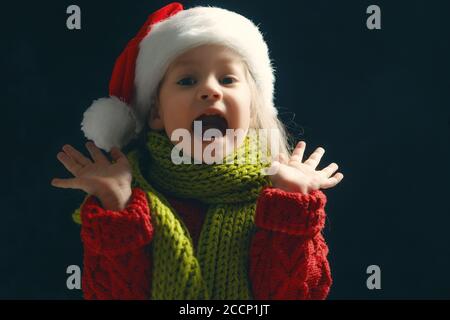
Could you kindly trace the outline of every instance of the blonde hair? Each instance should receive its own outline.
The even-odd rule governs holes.
[[[255,129],[274,129],[278,131],[278,135],[274,138],[279,141],[272,141],[272,136],[268,134],[268,149],[270,150],[272,145],[278,146],[279,153],[289,156],[291,148],[288,137],[287,130],[276,114],[268,112],[271,108],[264,106],[260,93],[257,87],[256,83],[247,66],[245,65],[247,81],[250,89],[251,99],[251,119],[250,128]]]

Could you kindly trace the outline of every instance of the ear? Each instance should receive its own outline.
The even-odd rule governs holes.
[[[156,130],[163,130],[164,128],[164,124],[163,119],[160,113],[160,109],[158,105],[154,104],[150,110],[148,120],[148,125],[151,129]]]

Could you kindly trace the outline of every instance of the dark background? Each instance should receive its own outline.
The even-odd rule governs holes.
[[[449,171],[449,74],[447,70],[449,31],[449,7],[442,1],[227,1],[183,1],[187,8],[197,5],[215,5],[239,12],[258,23],[267,40],[277,70],[276,101],[282,117],[299,137],[308,143],[307,155],[320,145],[327,149],[321,167],[335,160],[346,177],[336,188],[326,191],[328,219],[325,234],[330,250],[329,258],[334,279],[329,299],[450,298]],[[71,214],[84,198],[81,191],[56,189],[49,185],[52,177],[70,177],[55,155],[66,142],[84,151],[84,138],[80,129],[81,115],[94,99],[106,96],[110,74],[115,60],[130,38],[134,36],[149,14],[170,1],[120,1],[68,1],[29,3],[21,1],[2,3],[2,35],[1,66],[2,112],[7,114],[1,125],[6,144],[2,149],[2,213],[0,233],[0,298],[81,299],[81,291],[66,289],[66,267],[73,264],[82,266],[82,251],[78,226],[71,221]],[[382,31],[366,29],[366,9],[371,3],[381,6]],[[66,28],[66,9],[71,3],[81,6],[82,29],[71,31]],[[370,291],[366,286],[366,268],[371,264],[380,265],[382,289]]]

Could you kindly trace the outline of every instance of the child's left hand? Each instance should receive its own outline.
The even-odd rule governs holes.
[[[277,173],[269,176],[274,187],[290,192],[299,192],[306,194],[314,190],[331,188],[337,185],[343,178],[343,174],[339,172],[333,175],[333,173],[337,171],[338,167],[337,163],[332,163],[322,170],[317,171],[315,170],[326,150],[320,147],[316,149],[306,161],[302,162],[303,155],[306,145],[305,141],[299,141],[289,160],[287,156],[281,155],[273,162],[269,170]]]

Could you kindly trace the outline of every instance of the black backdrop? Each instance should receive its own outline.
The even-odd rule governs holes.
[[[259,24],[266,37],[277,70],[276,101],[283,118],[308,145],[307,154],[319,145],[327,149],[321,166],[336,160],[345,176],[340,186],[328,191],[326,238],[331,251],[329,257],[334,279],[329,299],[450,298],[450,250],[448,189],[449,177],[449,134],[448,71],[444,69],[448,54],[448,8],[443,1],[284,1],[183,1],[186,7],[197,5],[215,5],[239,12]],[[80,129],[82,114],[92,100],[107,95],[107,87],[114,61],[130,38],[135,34],[150,13],[169,1],[119,1],[10,2],[2,4],[2,111],[6,116],[1,126],[6,144],[2,151],[2,197],[0,298],[50,298],[81,299],[81,291],[66,289],[67,265],[82,265],[82,252],[78,226],[72,223],[70,214],[83,198],[83,192],[57,189],[49,185],[52,177],[69,177],[55,155],[65,142],[84,150],[84,139]],[[381,6],[382,30],[369,31],[366,27],[366,9],[371,3]],[[66,28],[66,8],[73,3],[81,7],[82,30],[71,31]],[[368,290],[366,268],[373,263],[381,268],[381,290]]]

